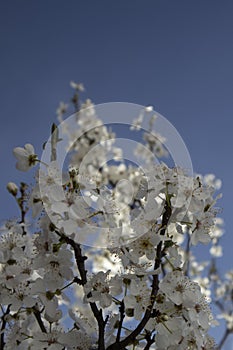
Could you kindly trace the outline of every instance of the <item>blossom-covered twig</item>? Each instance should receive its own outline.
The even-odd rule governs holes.
[[[75,256],[76,263],[80,274],[81,280],[78,281],[78,285],[80,283],[84,286],[87,282],[87,271],[85,268],[85,260],[87,260],[87,257],[82,255],[81,245],[77,243],[72,239],[68,237],[64,234],[62,234],[57,230],[54,231],[68,244],[73,248]],[[90,302],[90,306],[98,324],[99,330],[98,346],[98,350],[105,350],[104,331],[108,320],[108,316],[104,321],[103,316],[102,309],[98,309],[98,308],[95,302]]]
[[[152,316],[152,312],[155,301],[156,296],[158,292],[159,286],[159,278],[157,274],[154,274],[152,281],[152,288],[150,298],[150,303],[146,310],[146,311],[142,319],[133,331],[124,339],[120,342],[116,342],[108,347],[107,350],[120,350],[125,348],[125,347],[133,342],[143,329],[149,320]],[[166,229],[172,213],[171,208],[167,202],[165,202],[164,211],[162,219],[161,229],[160,231],[161,235],[165,235]],[[162,240],[158,245],[156,251],[156,257],[154,265],[154,270],[158,269],[161,263],[162,257]]]

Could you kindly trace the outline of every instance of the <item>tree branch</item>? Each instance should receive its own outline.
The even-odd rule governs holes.
[[[217,350],[221,350],[221,348],[222,348],[224,344],[231,332],[229,329],[226,329],[224,334],[217,348]]]
[[[4,334],[5,336],[4,332],[6,327],[6,322],[7,324],[5,317],[5,316],[9,314],[10,310],[10,306],[12,305],[8,305],[6,310],[4,314],[3,314],[1,318],[2,318],[1,334],[0,339],[0,350],[3,350],[5,345],[4,338]]]
[[[125,315],[125,310],[124,299],[123,301],[122,299],[121,304],[119,308],[120,314],[120,319],[117,333],[116,342],[119,342],[120,340],[121,332],[123,324],[123,322]]]
[[[145,350],[149,350],[151,345],[155,342],[155,336],[151,337],[151,334],[147,333],[149,334],[147,334],[145,340],[146,338],[147,343],[144,349]]]
[[[32,309],[36,319],[42,332],[45,333],[47,333],[47,331],[43,322],[41,318],[41,313],[37,308],[35,305]]]
[[[186,258],[186,262],[185,260],[186,265],[184,273],[185,276],[189,276],[190,262],[190,238],[191,238],[189,233],[187,233],[187,242],[185,252]]]
[[[87,282],[87,271],[85,268],[85,260],[87,260],[87,257],[82,255],[82,252],[80,244],[75,242],[74,240],[61,233],[57,230],[55,230],[55,231],[60,237],[64,239],[67,244],[68,244],[73,248],[76,262],[80,275],[81,280],[78,280],[78,284],[81,284],[83,287]],[[95,302],[90,302],[90,306],[94,316],[98,324],[99,331],[98,344],[98,350],[105,350],[104,334],[105,328],[108,318],[104,321],[103,316],[102,309],[99,310]],[[90,295],[91,297],[91,292]]]

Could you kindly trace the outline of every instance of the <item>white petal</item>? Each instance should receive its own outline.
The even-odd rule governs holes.
[[[34,147],[30,144],[25,144],[24,149],[25,147],[25,149],[28,153],[29,154],[35,154],[35,152]]]

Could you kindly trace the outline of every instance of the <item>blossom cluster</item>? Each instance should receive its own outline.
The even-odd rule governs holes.
[[[124,150],[115,144],[116,134],[112,128],[104,124],[91,101],[80,102],[80,92],[84,91],[83,85],[70,82],[74,92],[72,100],[75,114],[71,125],[62,120],[70,105],[61,102],[57,112],[60,128],[53,125],[50,139],[45,146],[46,156],[39,159],[31,143],[14,149],[17,170],[26,171],[38,166],[34,186],[9,182],[7,188],[19,207],[19,219],[7,220],[1,228],[0,245],[0,280],[1,324],[0,349],[94,350],[141,349],[172,350],[213,350],[217,346],[208,331],[219,323],[212,313],[210,301],[220,308],[219,319],[225,319],[227,330],[218,348],[222,347],[227,335],[233,332],[232,283],[232,271],[228,272],[224,281],[220,280],[216,260],[222,253],[220,242],[223,231],[223,222],[217,215],[216,203],[220,195],[214,194],[221,188],[221,182],[212,175],[204,176],[191,174],[177,165],[168,166],[165,161],[168,151],[165,146],[165,137],[153,129],[157,119],[152,107],[145,107],[132,123],[130,132],[141,133],[142,140],[135,149],[136,156],[145,160],[145,166],[140,167],[124,159]],[[193,252],[193,247],[200,243],[209,245],[209,261],[199,262]],[[62,144],[69,162],[61,167],[59,153]],[[145,132],[140,128],[144,119],[148,119],[149,131]]]

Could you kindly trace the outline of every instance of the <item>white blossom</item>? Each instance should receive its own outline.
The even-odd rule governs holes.
[[[17,160],[16,169],[26,171],[38,163],[42,164],[40,170],[36,173],[35,184],[25,185],[26,191],[12,182],[7,183],[7,189],[14,198],[19,210],[19,217],[2,223],[0,230],[0,297],[1,301],[0,320],[1,335],[0,346],[5,349],[34,350],[97,350],[101,346],[107,350],[115,343],[115,350],[124,338],[124,349],[135,350],[145,349],[148,342],[152,343],[150,349],[163,350],[214,350],[215,342],[208,334],[210,327],[218,325],[212,314],[210,305],[215,303],[220,308],[216,317],[226,323],[227,336],[233,329],[232,282],[233,270],[221,275],[216,262],[223,253],[221,242],[223,232],[223,220],[217,217],[218,212],[215,205],[220,196],[215,197],[215,192],[221,188],[221,181],[211,174],[192,176],[178,166],[170,167],[164,162],[159,163],[156,159],[167,157],[166,137],[156,130],[157,115],[150,105],[141,109],[132,122],[131,131],[139,131],[136,138],[143,137],[134,150],[140,165],[128,162],[123,149],[116,146],[114,129],[103,122],[90,98],[79,104],[78,95],[85,90],[83,84],[71,81],[70,85],[74,90],[73,102],[77,102],[75,117],[72,125],[61,119],[69,109],[69,104],[61,102],[56,112],[61,125],[58,129],[57,155],[57,161],[40,161],[31,144],[15,148],[13,153]],[[204,261],[198,260],[194,246],[211,243]],[[66,157],[63,165],[59,156],[59,148],[65,139]],[[147,122],[147,133],[142,129]]]
[[[13,153],[17,160],[16,167],[18,170],[23,171],[28,171],[29,169],[30,168],[35,165],[38,160],[36,153],[35,155],[34,147],[30,144],[25,144],[24,148],[18,147],[14,148]]]

